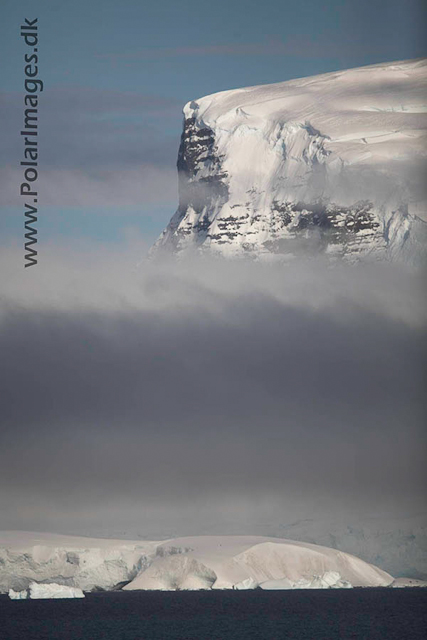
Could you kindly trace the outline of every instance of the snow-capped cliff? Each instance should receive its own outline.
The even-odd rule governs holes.
[[[427,237],[427,210],[423,174],[427,152],[426,137],[427,119],[426,60],[382,64],[268,85],[221,92],[187,103],[184,108],[184,126],[178,158],[179,186],[179,208],[152,249],[152,255],[165,250],[179,255],[191,252],[273,259],[277,255],[325,253],[351,261],[368,255],[375,259],[411,259],[422,253]]]

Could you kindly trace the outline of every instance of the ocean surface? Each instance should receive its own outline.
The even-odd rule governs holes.
[[[250,640],[336,640],[348,639],[379,640],[425,640],[427,636],[427,589],[377,589],[282,591],[154,592],[107,592],[88,594],[85,599],[12,601],[6,596],[0,596],[0,640]]]

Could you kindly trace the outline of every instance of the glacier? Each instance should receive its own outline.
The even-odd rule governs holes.
[[[247,256],[257,260],[287,260],[299,256],[324,255],[328,261],[397,260],[416,264],[424,260],[427,235],[427,197],[423,175],[426,166],[427,88],[426,60],[412,60],[368,66],[273,84],[219,92],[187,103],[184,108],[184,124],[178,156],[179,204],[177,211],[151,250],[150,256],[170,254],[180,257],[195,254],[235,257]]]
[[[83,597],[83,592],[115,589],[132,590],[164,590],[271,589],[349,588],[353,586],[392,586],[395,580],[390,574],[356,557],[338,550],[308,543],[261,536],[194,536],[174,539],[160,542],[100,539],[25,532],[0,532],[0,593],[7,593],[13,599],[60,597]]]
[[[119,587],[135,577],[141,570],[150,563],[150,558],[154,556],[157,544],[153,542],[135,541],[67,536],[56,534],[6,531],[0,533],[0,592],[6,593],[10,589],[20,591],[28,589],[31,583],[52,583],[79,588],[84,591],[107,590]]]

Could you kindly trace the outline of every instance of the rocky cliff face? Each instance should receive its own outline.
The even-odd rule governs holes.
[[[165,250],[179,255],[190,252],[219,254],[234,257],[246,255],[260,259],[281,259],[299,254],[322,254],[351,261],[364,257],[375,259],[412,259],[422,253],[427,236],[425,191],[421,176],[426,154],[426,61],[411,61],[368,67],[277,84],[223,92],[188,103],[184,109],[184,126],[178,158],[179,208],[152,249],[153,255]]]

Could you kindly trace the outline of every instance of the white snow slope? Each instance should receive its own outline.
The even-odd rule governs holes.
[[[393,583],[392,575],[355,557],[337,550],[306,543],[276,538],[253,536],[203,536],[174,539],[162,543],[95,539],[66,536],[17,532],[2,532],[0,536],[0,592],[16,592],[31,588],[31,583],[43,583],[42,593],[53,594],[60,584],[86,591],[118,588],[127,583],[123,588],[130,590],[139,589],[174,590],[267,588],[334,588],[354,586],[387,586]]]
[[[178,159],[180,201],[178,210],[152,249],[152,256],[164,249],[179,255],[197,251],[232,257],[246,255],[266,260],[285,255],[323,253],[352,262],[360,258],[413,260],[424,253],[427,235],[427,199],[423,175],[426,164],[427,94],[427,60],[414,60],[375,65],[279,83],[220,92],[187,103],[184,108],[184,127]]]

